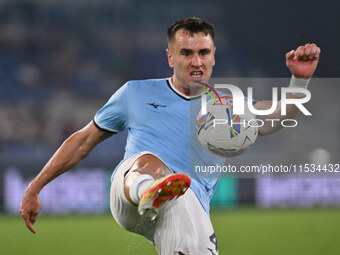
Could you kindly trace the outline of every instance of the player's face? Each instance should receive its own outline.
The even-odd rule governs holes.
[[[167,53],[169,65],[174,69],[173,84],[179,91],[187,95],[190,95],[190,88],[197,87],[197,81],[207,82],[211,75],[213,67],[215,64],[215,48],[213,40],[210,35],[206,35],[202,32],[196,33],[191,35],[188,31],[181,29],[176,32],[174,39],[170,42],[169,49],[167,49]]]

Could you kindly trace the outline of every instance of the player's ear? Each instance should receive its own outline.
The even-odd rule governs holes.
[[[173,62],[170,50],[167,48],[166,51],[167,56],[168,60],[168,63],[171,68],[173,68]]]
[[[216,47],[214,47],[213,52],[213,67],[215,64],[215,57]]]

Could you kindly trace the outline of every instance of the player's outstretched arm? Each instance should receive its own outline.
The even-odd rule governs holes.
[[[300,46],[295,50],[286,53],[286,65],[294,77],[294,79],[307,79],[311,78],[316,69],[319,60],[321,49],[314,43],[310,44],[308,43],[303,46]],[[264,125],[259,128],[259,133],[263,135],[274,133],[282,128],[281,124],[281,120],[287,119],[294,119],[298,116],[299,110],[295,105],[287,105],[286,115],[281,115],[281,102],[279,102],[277,108],[273,114],[264,116],[257,116],[264,121]],[[263,101],[255,104],[254,106],[256,109],[263,110],[271,108],[272,102],[270,101]],[[298,98],[298,97],[292,94],[287,94],[287,99]],[[280,120],[273,123],[264,120],[267,119],[275,119]]]
[[[69,170],[73,167],[80,161],[87,156],[94,147],[113,134],[100,130],[91,121],[87,126],[70,136],[55,153],[41,171],[28,186],[23,197],[20,208],[20,213],[25,221],[27,228],[33,233],[37,233],[33,225],[38,217],[41,205],[39,197],[39,193],[44,186],[61,174]]]

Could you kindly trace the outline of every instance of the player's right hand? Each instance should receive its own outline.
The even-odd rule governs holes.
[[[20,211],[19,211],[21,215],[24,220],[27,227],[31,232],[35,234],[36,232],[35,227],[34,229],[33,225],[36,221],[38,219],[38,215],[41,207],[41,203],[39,198],[38,193],[32,192],[30,189],[30,185],[26,190],[21,203],[20,207]]]

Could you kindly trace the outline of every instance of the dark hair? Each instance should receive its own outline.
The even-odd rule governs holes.
[[[172,40],[177,31],[181,29],[187,30],[190,34],[191,35],[201,32],[205,33],[205,36],[209,34],[212,38],[214,41],[214,30],[213,25],[210,24],[204,21],[203,19],[195,17],[188,17],[175,21],[172,26],[168,28],[167,35],[168,43]]]

